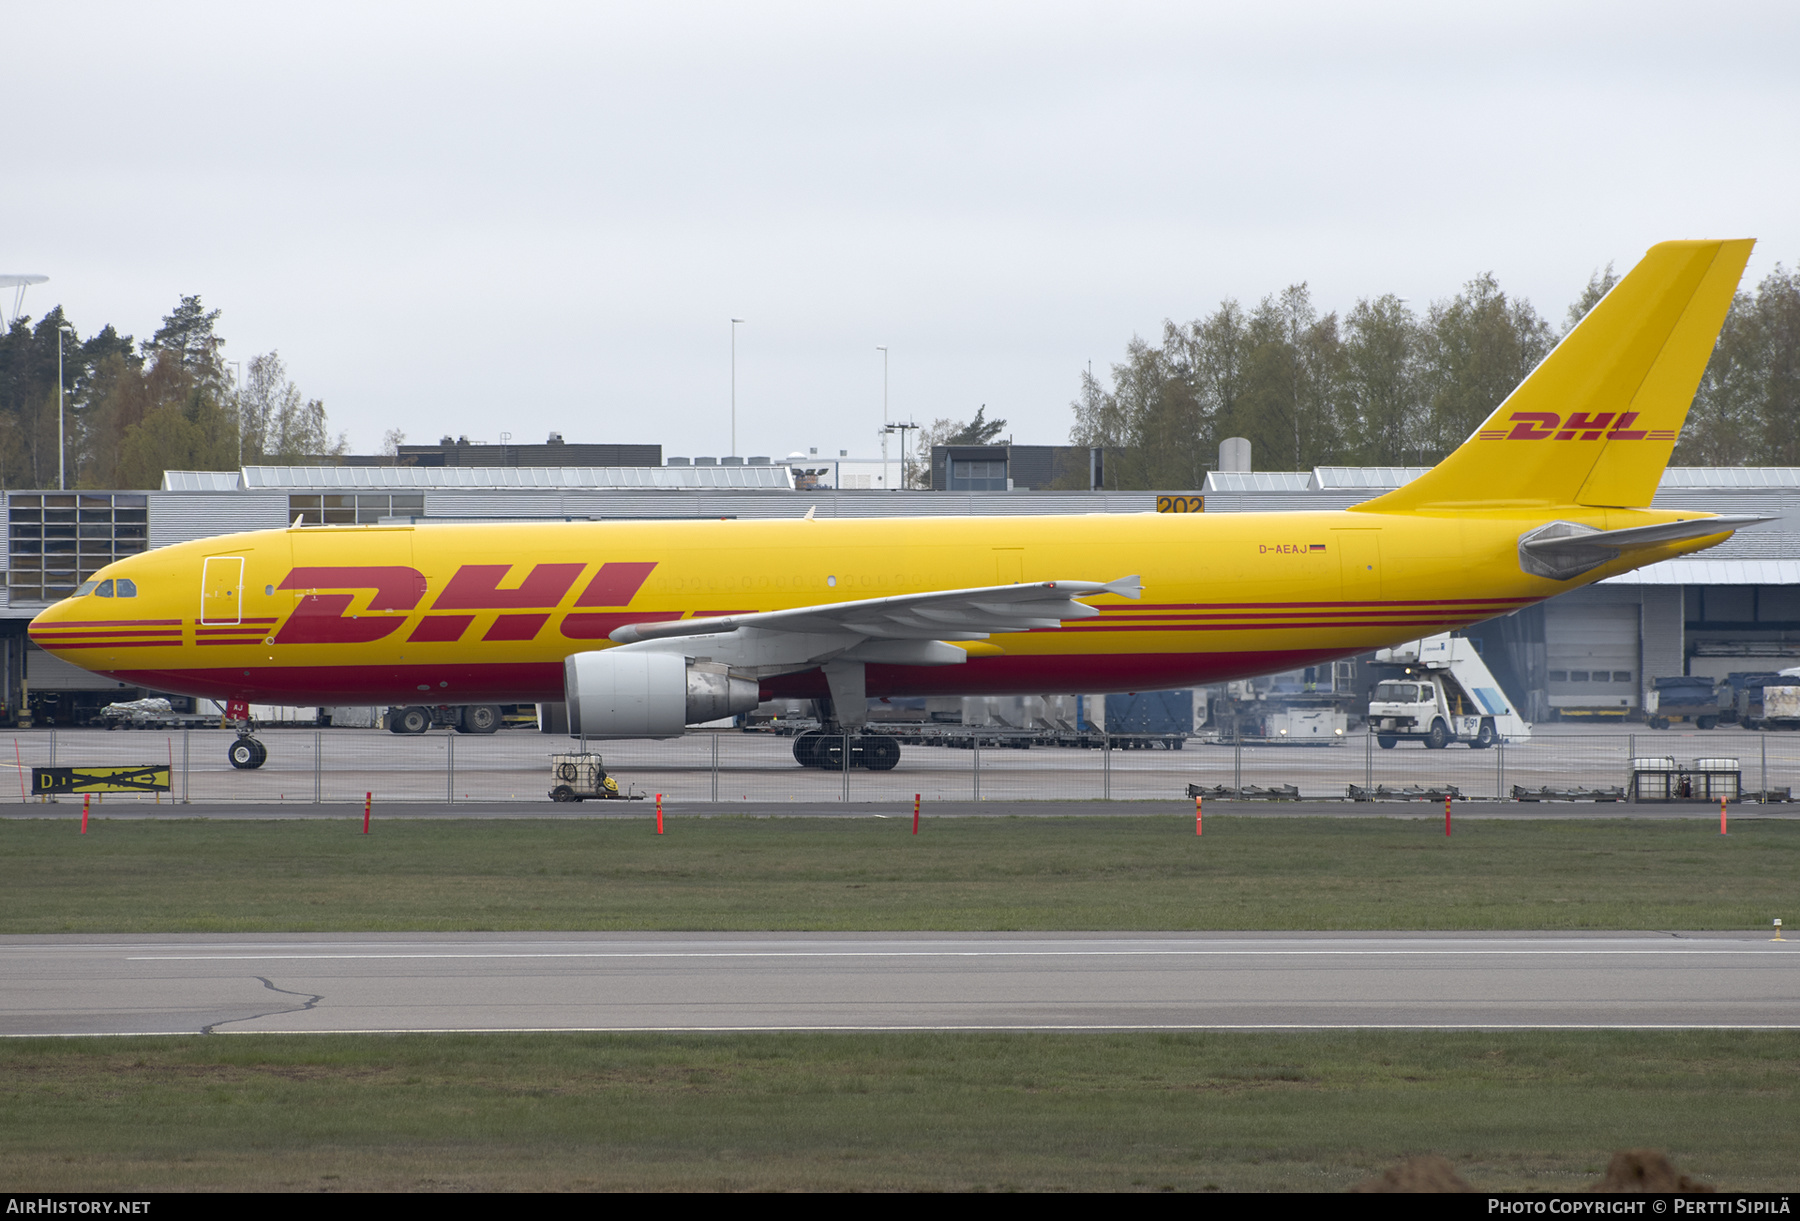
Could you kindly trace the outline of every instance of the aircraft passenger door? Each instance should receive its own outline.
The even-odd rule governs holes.
[[[1338,550],[1342,584],[1342,597],[1347,601],[1377,601],[1381,596],[1380,530],[1376,529],[1333,529],[1332,538]]]
[[[201,623],[207,625],[238,625],[242,619],[244,557],[239,556],[205,558],[203,569]]]

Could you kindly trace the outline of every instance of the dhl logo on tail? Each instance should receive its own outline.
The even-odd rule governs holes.
[[[1655,440],[1675,440],[1675,431],[1666,429],[1635,429],[1631,427],[1643,413],[1629,411],[1615,414],[1610,412],[1587,413],[1578,411],[1569,414],[1566,419],[1554,412],[1514,412],[1507,417],[1513,428],[1484,428],[1476,433],[1478,440],[1573,440],[1592,441],[1603,438],[1610,441]]]

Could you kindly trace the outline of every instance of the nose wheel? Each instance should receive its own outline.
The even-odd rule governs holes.
[[[228,760],[234,769],[243,770],[253,770],[261,767],[267,758],[267,751],[265,746],[254,738],[245,737],[234,741],[228,749]]]

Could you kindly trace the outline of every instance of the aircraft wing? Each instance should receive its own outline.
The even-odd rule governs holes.
[[[725,634],[748,628],[769,632],[823,635],[851,633],[873,639],[912,640],[981,640],[991,634],[1060,627],[1064,621],[1098,616],[1099,610],[1075,599],[1111,593],[1137,600],[1142,594],[1141,579],[1135,575],[1108,582],[1058,580],[941,591],[832,603],[776,611],[626,625],[611,632],[610,639],[621,644],[695,635]]]

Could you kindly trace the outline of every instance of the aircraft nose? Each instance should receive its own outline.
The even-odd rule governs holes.
[[[42,634],[43,629],[50,628],[67,621],[69,613],[69,603],[66,599],[38,613],[29,623],[27,629],[27,636],[41,647],[46,643]]]
[[[66,640],[75,624],[79,622],[73,600],[65,600],[43,610],[31,620],[27,628],[28,639],[47,651],[57,651]]]

